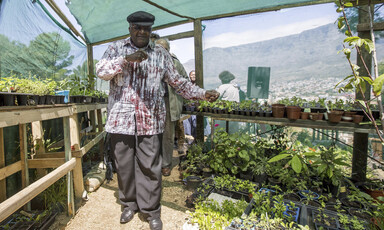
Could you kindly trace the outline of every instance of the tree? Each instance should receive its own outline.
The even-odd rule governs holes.
[[[22,74],[21,62],[22,62],[23,58],[22,54],[24,53],[23,51],[26,47],[25,45],[14,41],[11,42],[6,36],[0,34],[0,48],[1,58],[0,63],[1,61],[1,75],[3,76],[7,76],[11,74],[11,72],[15,73],[16,74]]]
[[[70,46],[69,42],[65,41],[59,34],[55,32],[49,33],[43,33],[37,36],[35,40],[31,41],[29,46],[27,50],[26,50],[29,57],[34,57],[28,61],[32,73],[37,75],[41,77],[52,77],[57,72],[61,69],[63,69],[68,66],[71,65],[74,58],[74,56],[69,56]]]
[[[73,63],[74,56],[69,56],[70,48],[69,42],[64,40],[59,34],[55,32],[43,33],[39,35],[27,46],[19,42],[11,41],[4,35],[0,35],[1,68],[1,74],[6,76],[12,73],[18,75],[28,76],[31,74],[41,78],[45,78],[49,77],[53,79],[59,79],[69,72],[63,68],[67,67]]]

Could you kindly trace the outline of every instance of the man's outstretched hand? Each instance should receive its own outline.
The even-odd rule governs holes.
[[[217,100],[220,95],[220,93],[215,90],[207,90],[205,94],[205,99],[210,102],[213,102]]]

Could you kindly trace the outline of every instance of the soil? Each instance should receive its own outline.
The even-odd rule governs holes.
[[[76,208],[76,215],[72,218],[68,217],[66,213],[62,213],[56,217],[55,223],[48,229],[53,230],[64,229],[68,230],[89,229],[124,229],[145,230],[150,229],[148,223],[140,213],[136,214],[133,220],[126,224],[120,224],[121,207],[118,201],[118,187],[116,173],[113,180],[107,185],[105,181],[95,192],[88,194],[88,201],[83,201]],[[161,212],[161,218],[163,222],[163,229],[171,230],[182,229],[188,215],[185,211],[193,211],[186,206],[186,198],[194,192],[187,190],[180,178],[180,173],[178,169],[178,154],[175,149],[173,160],[173,168],[169,177],[163,177],[162,189]]]

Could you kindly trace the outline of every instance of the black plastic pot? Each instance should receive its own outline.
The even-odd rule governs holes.
[[[28,101],[28,100],[31,95],[27,94],[16,94],[17,102],[18,105],[20,106],[24,106],[29,104]]]
[[[265,184],[267,181],[268,175],[265,173],[258,175],[254,175],[253,180],[253,181],[259,184],[260,185]]]
[[[46,103],[47,96],[45,95],[40,95],[38,98],[38,104],[41,105],[45,105]]]
[[[16,104],[16,99],[15,94],[11,93],[4,92],[0,92],[0,95],[3,107],[4,106],[15,106]]]
[[[202,181],[201,177],[195,176],[188,176],[188,177],[184,179],[184,183],[185,183],[187,189],[190,190],[194,190],[200,185]]]

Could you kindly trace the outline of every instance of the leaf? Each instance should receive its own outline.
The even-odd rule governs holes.
[[[292,159],[291,164],[292,168],[296,173],[300,173],[302,169],[302,163],[298,156],[295,155]]]
[[[306,156],[314,156],[318,154],[319,153],[314,152],[310,151],[312,152],[304,152],[303,154]]]
[[[374,80],[372,84],[373,88],[373,91],[375,95],[376,96],[380,95],[384,81],[384,74],[381,75]]]
[[[358,40],[360,40],[362,39],[356,36],[351,36],[353,37],[348,37],[344,39],[344,42],[349,43],[349,45],[354,45],[356,44]]]
[[[373,82],[371,78],[369,77],[361,76],[361,78],[362,78],[366,81],[367,81],[371,86]]]
[[[353,4],[350,2],[346,3],[343,5],[346,7],[353,7]]]
[[[268,162],[269,163],[275,162],[283,159],[291,155],[289,154],[280,154],[270,159]]]
[[[366,105],[364,101],[362,100],[357,100],[357,102],[358,102],[362,105],[364,109],[366,109]]]
[[[370,53],[374,50],[374,45],[372,41],[368,39],[363,39],[364,45],[365,45],[365,49]]]
[[[328,168],[327,170],[327,174],[329,178],[332,178],[333,174],[333,170],[332,172],[331,168]]]
[[[351,37],[352,35],[352,33],[348,30],[346,30],[345,33],[346,36]]]
[[[354,82],[355,87],[356,87],[359,91],[361,86],[362,95],[363,94],[364,94],[366,90],[366,86],[365,81],[361,80],[361,79],[359,76]]]
[[[343,159],[339,158],[337,160],[336,158],[333,162],[336,164],[344,166],[350,166],[350,165],[344,162]]]
[[[249,156],[246,150],[242,150],[241,152],[240,150],[239,156],[246,161],[249,161]]]
[[[345,27],[345,25],[343,19],[339,19],[338,22],[338,29],[341,30]]]
[[[323,165],[320,165],[317,169],[320,175],[321,174],[325,171],[325,170],[327,167],[327,165],[325,164],[321,164]]]

